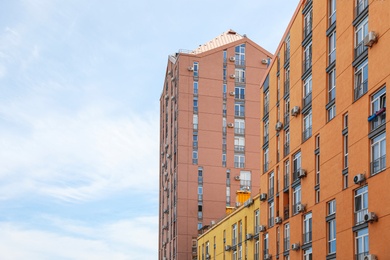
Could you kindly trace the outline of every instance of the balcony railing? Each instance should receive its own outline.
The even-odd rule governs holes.
[[[304,26],[303,33],[303,37],[304,39],[309,36],[312,31],[312,21],[308,21]]]
[[[355,211],[355,225],[357,225],[365,222],[364,217],[365,214],[368,213],[368,209],[367,208],[357,211]]]
[[[386,168],[386,155],[384,155],[380,157],[371,162],[371,175],[374,175],[382,171]]]
[[[309,138],[311,137],[312,133],[312,127],[310,127],[312,126],[308,127],[304,130],[303,135],[303,141],[305,141]]]
[[[309,231],[303,234],[303,242],[304,244],[309,243],[312,241],[312,231]]]
[[[284,252],[291,250],[290,249],[290,238],[288,237],[286,238],[284,238]]]
[[[235,64],[235,65],[240,66],[245,66],[245,59],[237,59],[236,57]]]
[[[234,133],[240,135],[244,135],[245,133],[245,128],[235,128],[234,131]]]
[[[364,82],[360,84],[355,86],[354,92],[354,96],[355,100],[356,100],[366,93],[368,89],[368,80],[365,80]]]
[[[245,83],[245,77],[235,77],[235,82],[238,83]]]
[[[368,0],[363,0],[362,2],[361,0],[355,8],[355,18],[361,14],[368,6]]]
[[[234,147],[234,151],[237,152],[244,152],[245,150],[245,146],[243,145],[235,145]]]
[[[236,162],[234,164],[236,169],[237,168],[244,168],[245,167],[245,163],[241,162]]]
[[[236,92],[235,97],[235,99],[244,100],[245,98],[245,94],[237,94]]]
[[[364,257],[370,254],[369,253],[368,251],[364,252],[355,254],[355,260],[362,260],[366,259]]]
[[[303,63],[303,73],[304,73],[310,69],[312,65],[312,57],[313,56],[309,55],[308,56],[304,58]]]
[[[371,123],[371,131],[375,130],[376,129],[386,123],[386,108],[384,107],[382,108],[374,114],[372,115],[374,118],[368,121],[372,122]]]
[[[245,112],[243,111],[237,111],[236,109],[235,114],[235,116],[238,117],[244,117],[245,116]]]
[[[312,92],[311,92],[307,94],[306,94],[304,98],[303,99],[303,107],[305,107],[311,105],[312,99]]]
[[[362,41],[355,47],[354,52],[354,59],[358,58],[361,55],[368,49],[367,46],[366,47],[363,41]]]

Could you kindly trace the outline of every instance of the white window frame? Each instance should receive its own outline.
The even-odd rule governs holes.
[[[355,220],[355,224],[359,224],[364,223],[364,215],[369,212],[368,211],[368,187],[367,185],[355,190],[354,197],[354,210]]]

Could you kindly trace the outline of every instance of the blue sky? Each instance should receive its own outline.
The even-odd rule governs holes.
[[[291,0],[205,1],[146,0],[142,1],[118,0],[5,0],[0,3],[1,12],[0,21],[0,242],[0,260],[35,259],[119,259],[157,259],[158,206],[159,100],[165,74],[168,55],[183,49],[191,50],[230,29],[247,36],[270,52],[274,52],[299,1]]]

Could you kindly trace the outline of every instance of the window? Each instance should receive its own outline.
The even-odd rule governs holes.
[[[303,242],[304,244],[309,243],[312,241],[312,213],[307,213],[309,214],[305,214],[303,222]]]
[[[284,95],[287,95],[289,93],[290,81],[290,69],[289,67],[285,69],[285,75],[284,90]]]
[[[368,0],[357,0],[356,3],[355,17],[356,17],[364,11],[368,6]]]
[[[198,146],[198,136],[199,135],[195,134],[193,136],[193,148],[197,148]]]
[[[304,251],[304,255],[303,259],[306,260],[312,260],[312,249],[311,247],[305,250]]]
[[[335,104],[331,105],[327,110],[327,118],[328,122],[332,120],[336,115],[336,108]]]
[[[310,69],[312,64],[312,44],[310,43],[304,48],[303,57],[303,73],[304,73]]]
[[[241,154],[235,154],[234,156],[234,160],[235,168],[244,168],[245,166],[245,155]]]
[[[290,99],[288,98],[285,99],[284,114],[284,124],[285,126],[289,124],[290,114]]]
[[[284,251],[289,251],[290,247],[290,228],[289,223],[286,223],[284,226]]]
[[[226,82],[227,78],[227,66],[225,65],[223,65],[223,81]]]
[[[193,109],[194,113],[197,113],[198,111],[198,99],[195,97],[193,100]]]
[[[343,137],[343,142],[344,140],[343,145],[344,145],[343,150],[343,159],[344,169],[348,168],[348,152],[349,154],[348,149],[348,133],[346,133]]]
[[[235,105],[235,116],[240,117],[244,117],[245,115],[245,107],[243,102],[236,102]]]
[[[299,213],[297,209],[297,205],[301,203],[301,186],[299,185],[295,187],[294,186],[293,193],[293,212],[294,214],[298,214]]]
[[[363,42],[364,37],[368,34],[368,17],[367,17],[355,27],[355,48],[354,57],[355,59],[359,57],[361,55],[367,50],[367,46],[364,45],[364,40]]]
[[[198,151],[193,151],[192,156],[192,162],[193,164],[197,164],[198,162]]]
[[[203,186],[202,185],[198,185],[198,201],[202,201],[203,199]]]
[[[289,154],[290,150],[290,134],[289,129],[286,129],[285,132],[285,136],[284,151],[284,156],[287,156]]]
[[[269,149],[267,146],[265,149],[264,147],[263,154],[264,159],[263,170],[265,172],[267,172],[269,167]]]
[[[235,47],[235,64],[238,65],[244,66],[245,64],[245,44],[241,44],[241,45]]]
[[[336,213],[336,202],[337,201],[333,200],[329,202],[328,201],[327,207],[328,205],[327,209],[327,213],[328,215],[332,215]]]
[[[236,68],[235,71],[235,82],[241,83],[245,83],[245,69],[240,69]]]
[[[293,155],[293,181],[299,180],[298,179],[298,172],[301,168],[301,152],[298,152]]]
[[[269,227],[273,227],[274,225],[274,203],[272,200],[269,204],[269,219],[268,223]]]
[[[199,75],[199,64],[198,62],[194,62],[193,65],[194,70],[193,71],[193,75],[194,77],[198,77]]]
[[[237,152],[244,152],[245,150],[245,138],[241,136],[235,136],[234,143],[234,151]]]
[[[254,233],[257,234],[259,233],[260,217],[260,213],[258,208],[256,211],[255,209],[254,216]]]
[[[237,244],[237,224],[233,224],[232,227],[232,246],[238,245]]]
[[[376,129],[386,123],[386,88],[384,87],[374,94],[371,98],[371,116],[367,119],[370,121],[371,127],[371,131]]]
[[[368,228],[365,228],[355,232],[355,259],[362,260],[365,258],[363,257],[369,254],[369,241]]]
[[[258,239],[255,244],[254,257],[255,260],[259,260],[259,254],[260,250],[259,241]]]
[[[312,133],[312,113],[311,109],[306,113],[304,114],[303,123],[303,141],[307,141],[306,140],[311,137]]]
[[[329,0],[329,26],[333,24],[336,20],[336,0]]]
[[[371,175],[374,175],[386,169],[386,134],[385,132],[375,137],[371,140]]]
[[[250,191],[251,189],[251,172],[249,171],[241,171],[240,174],[240,189],[243,190]]]
[[[264,122],[263,140],[264,144],[268,143],[269,139],[269,122],[268,117]]]
[[[198,94],[198,83],[199,82],[195,81],[193,83],[193,94],[196,95]]]
[[[235,129],[235,134],[237,134],[244,135],[245,133],[245,120],[243,119],[235,119],[235,126],[234,131]]]
[[[236,86],[235,89],[235,99],[245,99],[245,87],[243,86]]]
[[[303,107],[305,107],[309,105],[311,105],[312,97],[312,77],[311,75],[304,80],[303,89]]]
[[[328,102],[329,102],[333,101],[336,97],[336,71],[337,70],[333,69],[328,73]]]
[[[269,175],[269,182],[268,197],[270,198],[274,196],[274,181],[275,177],[274,176],[274,172],[272,171]]]
[[[284,189],[288,188],[289,187],[290,177],[289,178],[290,172],[290,164],[289,160],[286,160],[284,164]]]
[[[264,245],[263,249],[264,257],[265,259],[265,256],[269,254],[269,237],[267,232],[264,236]]]
[[[329,35],[328,40],[328,54],[329,58],[328,59],[328,63],[329,65],[333,63],[336,59],[336,31],[334,31]]]
[[[328,254],[332,254],[336,253],[336,221],[335,217],[336,207],[336,202],[337,201],[333,200],[327,203],[327,212],[328,216],[327,225],[328,248]],[[328,217],[330,216],[331,218]]]
[[[203,170],[200,166],[198,169],[198,184],[202,184],[203,182]]]
[[[369,187],[365,186],[356,190],[355,191],[355,206],[355,224],[357,225],[363,223],[364,223],[364,216],[368,211],[368,188]]]
[[[289,61],[290,57],[290,35],[288,34],[285,39],[284,43],[285,47],[285,56],[284,59],[285,57],[284,61],[285,59],[285,64]]]
[[[312,10],[308,11],[304,16],[304,38],[305,38],[310,35],[310,34],[312,31]]]
[[[269,91],[266,91],[264,94],[264,115],[267,115],[269,112]]]
[[[193,115],[193,129],[196,130],[198,129],[198,115]]]

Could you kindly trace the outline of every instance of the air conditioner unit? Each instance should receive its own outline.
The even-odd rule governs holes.
[[[175,77],[173,77],[172,76],[171,81],[174,81],[175,79]]]
[[[292,243],[291,249],[295,251],[299,250],[300,246],[300,244],[298,243],[294,243],[293,245]]]
[[[264,64],[268,64],[268,59],[262,59],[261,63]]]
[[[234,79],[236,77],[235,74],[231,74],[230,77],[230,78]]]
[[[266,230],[266,226],[265,225],[261,225],[258,227],[260,233],[261,232],[265,232]]]
[[[264,260],[271,260],[272,258],[273,257],[269,254],[264,254]]]
[[[297,116],[299,114],[300,110],[299,106],[294,106],[291,111],[291,115],[293,116]]]
[[[166,150],[169,146],[169,144],[165,144],[164,148],[165,147]]]
[[[165,96],[165,99],[168,99],[169,97],[169,95],[167,93]]]
[[[230,97],[231,96],[234,96],[236,94],[234,93],[236,92],[233,91],[229,92]]]
[[[234,56],[233,56],[228,59],[233,62],[236,60]]]
[[[230,128],[233,128],[234,126],[234,124],[233,123],[229,123],[226,125]]]
[[[164,187],[164,191],[167,191],[167,187]]]
[[[306,171],[303,169],[299,169],[298,174],[298,178],[302,178],[306,176]]]
[[[356,174],[358,175],[354,176],[354,180],[353,178],[355,184],[358,184],[364,181],[365,179],[365,178],[364,174]]]
[[[175,100],[175,96],[173,96],[175,95],[171,96],[171,100]]]
[[[297,204],[296,207],[297,212],[303,212],[305,209],[305,205],[304,205],[300,203],[301,204]]]
[[[190,66],[186,69],[188,69],[188,71],[194,71],[194,67]]]
[[[164,155],[164,151],[160,151],[162,152],[159,154]]]
[[[165,167],[165,163],[162,163],[162,167]]]
[[[170,69],[167,74],[170,75],[172,74],[172,71]]]
[[[275,130],[278,131],[280,131],[282,129],[283,125],[283,123],[281,122],[277,122],[275,126]]]
[[[276,225],[277,224],[281,224],[282,222],[282,218],[280,217],[276,217],[275,220]]]
[[[371,254],[364,256],[363,260],[377,260],[377,257],[374,255]]]
[[[364,217],[364,221],[367,222],[373,222],[378,220],[378,219],[377,215],[373,212],[369,212],[365,214]]]
[[[171,155],[169,154],[166,155],[167,158],[171,158]]]
[[[225,247],[225,251],[230,251],[231,250],[231,246],[230,245],[226,245]]]
[[[210,259],[210,255],[208,254],[206,254],[206,259]]]
[[[260,193],[260,199],[261,201],[265,201],[267,198],[267,194],[266,193],[262,193],[261,195]]]
[[[240,176],[238,175],[233,178],[237,181],[241,180],[240,179]]]
[[[377,35],[374,31],[370,31],[364,38],[363,41],[365,46],[372,47],[373,44],[377,42]]]
[[[253,235],[249,233],[247,234],[246,235],[246,240],[251,240],[253,237]]]

